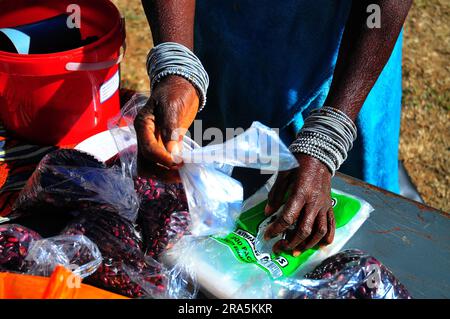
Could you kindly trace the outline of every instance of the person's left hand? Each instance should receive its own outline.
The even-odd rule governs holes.
[[[315,158],[302,154],[295,155],[299,163],[299,167],[287,172],[280,172],[275,183],[270,192],[265,210],[266,216],[272,215],[281,207],[285,194],[289,190],[289,197],[282,211],[277,218],[267,229],[265,233],[265,240],[269,239],[287,231],[287,237],[274,245],[273,250],[277,253],[283,250],[292,251],[293,256],[298,256],[301,252],[320,244],[327,245],[333,241],[335,229],[335,222],[331,197],[331,174],[325,165]],[[291,226],[295,226],[294,230],[288,231]]]

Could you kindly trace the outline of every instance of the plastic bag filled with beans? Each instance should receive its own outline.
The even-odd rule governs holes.
[[[43,239],[40,235],[34,231],[18,224],[0,224],[0,271],[26,272],[27,268],[27,264],[25,260],[28,254],[31,242]]]
[[[97,271],[85,279],[85,283],[132,298],[177,298],[181,296],[185,298],[191,298],[195,296],[197,291],[182,287],[173,287],[181,282],[172,276],[171,270],[164,267],[152,258],[144,255],[142,239],[139,233],[131,222],[117,214],[100,210],[81,213],[61,234],[68,235],[81,234],[86,236],[96,243],[102,255],[103,259]]]
[[[95,272],[95,271],[103,259],[96,245],[85,236],[57,236],[43,239],[39,234],[32,230],[23,226],[16,224],[5,224],[0,226],[0,271],[20,273],[38,276],[50,276],[57,265],[62,265],[70,269],[82,278],[86,277]]]
[[[134,220],[137,216],[138,202],[133,186],[133,181],[123,175],[121,169],[114,167],[109,168],[103,163],[87,153],[71,149],[60,149],[47,154],[41,161],[23,189],[13,207],[13,216],[35,214],[48,212],[61,211],[69,212],[75,210],[88,210],[92,208],[101,209],[118,213],[130,220]]]
[[[300,299],[410,299],[412,298],[403,284],[398,281],[398,280],[388,268],[375,258],[359,250],[345,250],[326,259],[311,272],[305,275],[305,279],[286,279],[274,282],[274,288],[278,297]]]
[[[147,173],[142,176],[133,176],[134,186],[139,199],[139,209],[137,222],[142,230],[145,253],[153,258],[157,259],[165,250],[169,249],[181,238],[185,235],[189,234],[190,218],[186,196],[182,183],[176,178],[165,178]],[[130,159],[135,156],[136,150],[135,146],[131,146],[121,151],[107,162],[107,165],[114,166],[119,166],[126,162],[126,158]]]
[[[85,236],[81,235],[61,235],[34,241],[30,245],[28,253],[25,259],[27,266],[26,273],[31,275],[40,276],[51,276],[56,266],[61,265],[69,269],[74,273],[82,278],[88,277],[96,271],[102,261],[102,256],[96,244]]]
[[[143,232],[146,254],[154,258],[158,258],[165,250],[169,249],[182,237],[189,232],[189,228],[190,216],[188,210],[186,198],[183,187],[181,183],[166,183],[155,178],[136,177],[135,182],[135,187],[140,199],[139,215],[138,220]]]

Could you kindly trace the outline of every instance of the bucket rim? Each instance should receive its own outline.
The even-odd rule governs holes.
[[[124,18],[121,14],[118,8],[109,0],[102,1],[107,5],[114,11],[116,16],[115,18],[116,22],[112,28],[102,37],[95,41],[87,45],[64,51],[50,53],[32,54],[22,54],[4,51],[0,51],[0,61],[5,63],[4,59],[8,59],[8,61],[21,62],[29,62],[35,60],[48,59],[56,59],[59,61],[64,57],[68,57],[72,58],[74,57],[86,55],[86,53],[93,51],[116,35],[118,29],[122,31],[120,37],[120,46],[125,40],[125,23]]]

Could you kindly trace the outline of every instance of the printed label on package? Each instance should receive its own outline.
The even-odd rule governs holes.
[[[264,208],[267,202],[265,201],[241,214],[237,224],[237,228],[231,233],[224,237],[212,237],[217,241],[227,246],[231,251],[237,260],[244,263],[252,263],[257,265],[269,274],[273,279],[285,276],[292,276],[299,268],[303,264],[317,251],[317,247],[304,251],[299,257],[293,257],[289,252],[283,252],[276,254],[271,251],[270,247],[268,251],[259,251],[256,244],[257,236],[258,232],[264,231],[268,225],[274,220],[273,216],[268,217],[264,215]],[[343,195],[332,193],[333,205],[337,228],[344,226],[360,211],[361,205],[358,200]]]

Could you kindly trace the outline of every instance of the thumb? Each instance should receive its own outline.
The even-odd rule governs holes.
[[[162,164],[168,167],[170,167],[174,165],[172,156],[165,148],[158,138],[156,134],[156,130],[155,117],[151,111],[151,109],[145,109],[141,110],[134,120],[134,126],[136,131],[138,144],[138,151],[142,158],[146,159],[146,160]]]
[[[170,153],[175,164],[179,165],[180,164],[183,162],[182,157],[182,143],[177,141],[170,141],[166,144],[166,148],[169,153]]]

